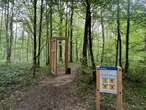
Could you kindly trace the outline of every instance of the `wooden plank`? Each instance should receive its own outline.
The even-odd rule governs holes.
[[[68,39],[66,39],[65,42],[65,72],[67,75],[68,63]]]
[[[123,97],[122,88],[122,70],[119,66],[118,68],[117,79],[117,106],[116,110],[123,110],[123,100],[122,95]]]
[[[50,39],[49,43],[50,41],[50,47],[49,51],[50,57],[49,56],[50,60],[50,66],[51,68],[50,67],[52,73],[53,71],[53,60],[52,55],[53,57],[52,53],[53,55],[52,50],[52,40]]]
[[[50,44],[50,63],[52,74],[53,72],[56,76],[57,72],[57,40],[56,39],[52,39],[51,37]]]
[[[97,69],[96,72],[96,110],[100,110],[100,89],[99,91],[100,87],[100,73],[98,65],[96,68]]]
[[[55,60],[54,58],[55,62],[55,73],[57,76],[57,40],[55,40],[55,56],[54,54]]]

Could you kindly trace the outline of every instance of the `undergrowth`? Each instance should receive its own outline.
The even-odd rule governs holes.
[[[47,72],[48,71],[46,67],[41,68],[37,69],[36,73],[36,77],[34,78],[33,79],[32,74],[31,65],[29,64],[17,64],[9,65],[1,64],[0,67],[0,101],[6,98],[7,96],[8,98],[10,94],[15,91],[21,89],[28,87],[37,85],[39,80],[45,76]]]
[[[146,83],[141,81],[133,80],[128,81],[130,80],[125,79],[123,82],[123,94],[124,110],[146,110]],[[81,68],[81,70],[78,74],[75,79],[75,90],[77,95],[81,97],[86,103],[88,110],[96,110],[95,101],[95,83],[91,82],[92,77],[92,73],[88,67],[84,68]],[[101,99],[101,110],[115,110],[116,103],[116,95],[106,94],[101,94],[102,98]]]

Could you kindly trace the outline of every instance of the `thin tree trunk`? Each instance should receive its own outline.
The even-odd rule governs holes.
[[[53,8],[52,4],[53,6],[53,1],[51,0],[50,3],[51,1],[50,6],[50,38],[52,38],[52,6]]]
[[[7,52],[6,57],[6,62],[9,63],[10,63],[10,55],[9,42],[9,0],[8,0],[5,5],[5,19],[6,19],[5,23],[6,27],[5,25],[6,29],[6,54]]]
[[[70,27],[70,61],[72,64],[73,60],[73,17],[74,11],[73,4],[73,0],[72,0],[71,7],[71,14]]]
[[[23,57],[24,53],[23,55],[24,45],[24,30],[22,30],[22,34],[21,38],[22,36],[21,48],[21,59],[25,60],[24,59],[24,55]],[[21,61],[21,60],[20,59],[20,61]]]
[[[89,13],[90,9],[90,7],[88,4],[86,8],[86,13],[85,26],[84,35],[83,48],[83,59],[82,63],[83,65],[87,65],[87,53],[88,39],[88,27],[89,15],[90,11]],[[89,5],[88,0],[86,0],[86,1]]]
[[[94,58],[92,47],[92,42],[91,29],[91,16],[90,7],[90,3],[89,6],[89,11],[88,9],[89,15],[89,25],[88,23],[89,27],[88,25],[89,38],[88,36],[89,42],[89,48],[91,60],[93,73],[93,79],[95,82],[96,78],[96,68]],[[88,4],[87,3],[87,5],[88,5]]]
[[[66,12],[66,16],[65,27],[65,37],[68,38],[68,14]],[[68,0],[67,0],[66,4],[67,6],[67,10],[68,8]]]
[[[118,58],[119,50],[118,46],[119,44],[118,39],[116,39],[116,55],[115,66],[119,65],[118,64]]]
[[[3,24],[3,8],[1,12],[1,16],[0,29],[1,29],[0,32],[0,51],[2,48],[1,47],[1,43],[2,41],[1,42],[2,38]]]
[[[76,48],[76,62],[78,62],[78,42],[76,38],[75,42]]]
[[[146,34],[145,36],[144,41],[145,45],[144,43],[144,49],[146,53]],[[144,58],[144,63],[146,66],[146,55]]]
[[[129,65],[129,38],[130,24],[130,0],[128,0],[127,14],[127,27],[126,40],[126,56],[125,69],[125,73],[129,72],[128,71]]]
[[[14,61],[16,57],[16,46],[17,40],[17,36],[18,32],[17,34],[18,30],[17,23],[16,24],[16,30],[14,42]]]
[[[60,3],[59,6],[60,14],[59,12],[60,16],[59,15],[60,19],[60,23],[59,32],[59,36],[62,37],[63,35],[62,31],[63,21],[63,12],[62,8],[61,1],[58,2]],[[61,61],[63,61],[62,54],[62,44],[61,46],[62,42],[60,40],[59,45],[59,61],[63,62]]]
[[[33,49],[33,77],[35,77],[36,71],[36,50],[37,48],[36,35],[37,37],[36,32],[36,26],[37,26],[36,22],[37,18],[36,19],[37,15],[36,17],[37,13],[37,0],[34,0],[34,4],[33,2],[34,8],[34,19],[33,30],[34,30],[33,34],[34,38]]]
[[[117,5],[117,28],[118,36],[118,40],[119,54],[119,64],[122,68],[122,43],[120,31],[120,9],[119,0],[118,0]]]
[[[38,59],[37,65],[40,66],[40,58],[41,50],[40,52],[41,46],[41,37],[42,29],[42,25],[43,11],[43,0],[41,0],[41,5],[40,18],[39,31],[39,39],[38,52],[38,56],[37,61]]]
[[[13,24],[14,10],[14,0],[12,2],[11,14],[10,25],[10,45],[9,43],[10,47],[9,46],[10,50],[10,57],[9,55],[10,59],[9,57],[11,63],[12,48],[13,42]]]
[[[27,63],[29,60],[29,37],[27,37],[27,51],[26,49],[27,57]]]
[[[48,3],[46,1],[46,45],[47,43],[46,48],[46,65],[48,65],[50,61],[49,56],[49,47],[50,49],[49,44],[49,40],[50,42],[49,37],[49,15],[47,5],[48,7]]]
[[[103,40],[102,44],[102,48],[101,61],[101,66],[104,60],[104,56],[105,44],[105,38],[104,25],[103,16],[103,12],[101,10],[101,20],[102,32],[102,40]]]

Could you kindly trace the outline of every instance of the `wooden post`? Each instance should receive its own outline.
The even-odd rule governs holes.
[[[55,59],[55,73],[57,76],[57,39],[55,39],[55,57],[54,55]]]
[[[122,88],[122,70],[119,66],[118,68],[117,79],[117,106],[116,110],[123,110],[123,102],[122,95],[123,97]]]
[[[54,38],[53,37],[50,41],[50,59],[51,71],[57,75],[57,40]]]
[[[100,78],[99,67],[97,65],[96,70],[97,68],[96,75],[96,110],[100,110]]]
[[[68,69],[68,38],[66,38],[65,43],[65,72],[67,75]]]

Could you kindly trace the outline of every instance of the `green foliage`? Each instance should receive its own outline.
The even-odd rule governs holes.
[[[146,91],[146,87],[145,83],[135,82],[127,80],[123,80],[123,94],[124,108],[126,110],[145,110],[146,108],[146,104],[145,106],[146,100],[146,95],[145,97]],[[89,110],[96,110],[95,102],[96,92],[95,87],[95,83],[90,82],[91,80],[90,78],[92,77],[91,73],[92,73],[90,69],[84,68],[81,69],[85,71],[83,72],[79,72],[75,80],[75,90],[78,95],[86,102],[88,109]],[[104,110],[114,110],[116,105],[116,97],[115,95],[107,94],[102,94],[101,101],[101,108]]]
[[[75,84],[77,88],[76,89],[78,95],[82,97],[86,96],[87,95],[89,91],[87,90],[93,89],[95,85],[94,82],[92,82],[93,77],[91,73],[92,73],[91,68],[90,68],[86,66],[83,67],[82,65],[82,67],[77,75],[75,79]]]
[[[41,79],[39,78],[43,78],[44,74],[45,76],[48,70],[47,68],[43,68],[37,69],[37,74],[35,78],[32,78],[32,72],[30,66],[31,68],[30,64],[23,64],[4,65],[1,64],[0,67],[0,100],[4,99],[6,97],[11,93],[19,89],[23,89],[24,87],[28,87],[32,86],[37,85],[39,80]]]
[[[146,70],[146,66],[142,64],[140,66],[140,62],[139,65],[135,65],[135,64],[130,66],[129,73],[128,74],[128,78],[133,81],[136,82],[142,82],[140,83],[145,82],[146,82],[146,76],[145,72]]]

